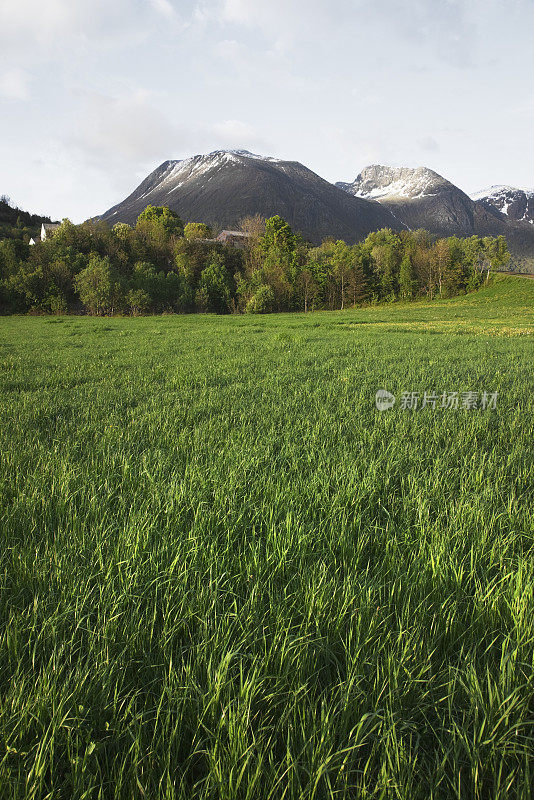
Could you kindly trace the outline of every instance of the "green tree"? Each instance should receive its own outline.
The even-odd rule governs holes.
[[[399,279],[399,296],[403,299],[412,299],[414,295],[414,291],[416,283],[414,273],[412,262],[409,253],[405,253],[400,264]]]
[[[202,241],[198,239],[189,240],[182,238],[176,245],[175,249],[174,268],[183,281],[184,301],[187,306],[193,306],[196,293],[198,291],[202,273],[220,255],[230,280],[242,265],[242,255],[236,247],[225,247],[219,243]]]
[[[184,224],[178,214],[166,206],[156,206],[148,205],[145,209],[137,218],[137,225],[143,226],[143,224],[148,223],[163,230],[167,236],[183,236]]]
[[[189,240],[200,239],[208,239],[212,238],[212,229],[207,225],[203,223],[189,222],[184,227],[184,237]]]
[[[487,237],[483,240],[486,253],[492,269],[497,270],[502,269],[510,261],[510,255],[505,237],[501,235],[496,238]]]
[[[5,279],[15,274],[19,268],[21,260],[20,255],[17,251],[17,245],[14,239],[5,239],[0,241],[0,277]]]
[[[203,310],[208,310],[219,314],[226,313],[230,310],[231,294],[230,278],[226,269],[223,256],[219,253],[214,253],[211,262],[201,273],[199,285],[197,292]]]
[[[364,303],[368,301],[370,296],[371,286],[367,260],[363,248],[357,244],[351,248],[352,254],[352,263],[348,281],[348,290],[350,294],[351,301],[354,306],[360,303]]]
[[[150,296],[144,289],[133,289],[128,292],[126,296],[126,300],[131,313],[136,316],[146,313],[150,310],[152,301]]]
[[[452,265],[452,253],[449,239],[439,239],[434,245],[431,251],[430,257],[432,261],[433,272],[438,288],[441,297],[445,278],[450,272]]]
[[[95,254],[90,257],[88,266],[77,275],[74,281],[76,291],[82,302],[91,313],[99,315],[113,312],[120,300],[120,288],[117,276],[107,256],[103,258]]]
[[[115,236],[122,242],[126,242],[130,241],[133,231],[130,225],[126,223],[120,222],[114,225],[112,229]]]
[[[265,227],[265,232],[261,242],[261,248],[263,255],[262,273],[264,282],[272,287],[277,307],[281,310],[290,306],[297,269],[296,251],[298,242],[288,223],[279,216],[276,215],[266,220]]]
[[[470,276],[470,266],[466,258],[462,240],[455,236],[449,238],[446,242],[450,256],[447,267],[443,277],[443,282],[449,296],[464,293],[468,287]]]
[[[319,294],[320,288],[313,269],[313,265],[307,264],[300,272],[297,281],[297,292],[300,303],[305,313],[308,312],[310,304],[313,305]]]
[[[382,299],[395,300],[397,288],[398,273],[403,250],[400,236],[388,228],[369,234],[364,243],[365,247],[371,256],[371,260],[377,280],[378,290]]]
[[[254,295],[252,296],[247,304],[246,309],[247,313],[268,313],[274,310],[275,300],[276,300],[273,288],[271,286],[263,284],[265,285],[260,286]]]
[[[331,259],[334,279],[337,281],[340,299],[339,302],[341,310],[345,308],[345,299],[346,289],[353,264],[353,256],[352,249],[343,241],[338,241],[334,243]]]
[[[138,217],[135,229],[135,237],[132,243],[135,260],[148,260],[160,268],[167,270],[172,268],[176,245],[183,237],[183,223],[179,216],[167,207],[148,206]]]
[[[265,232],[262,238],[262,245],[266,254],[273,252],[283,258],[290,258],[295,248],[295,237],[291,228],[287,222],[278,215],[276,215],[265,220]]]

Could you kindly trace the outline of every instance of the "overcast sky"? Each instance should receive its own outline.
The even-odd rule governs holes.
[[[534,187],[533,133],[534,129],[534,0],[44,0],[0,0],[0,193],[27,210],[77,222],[107,209],[130,193],[143,177],[162,161],[223,148],[245,148],[258,153],[299,160],[328,180],[352,180],[365,165],[430,166],[469,192],[497,183]]]

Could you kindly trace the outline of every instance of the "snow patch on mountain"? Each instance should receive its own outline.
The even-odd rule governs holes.
[[[497,198],[504,194],[520,192],[530,196],[534,196],[534,189],[525,187],[514,187],[507,185],[494,185],[490,187],[471,194],[470,195],[471,199],[477,201],[482,199]]]
[[[276,158],[266,157],[243,150],[217,150],[204,155],[196,155],[182,160],[170,160],[163,164],[157,180],[142,197],[145,197],[157,190],[168,188],[169,192],[177,190],[190,180],[199,178],[208,173],[213,173],[206,180],[210,180],[215,171],[230,165],[246,164],[247,160],[262,161],[282,166],[283,162]]]
[[[491,207],[497,210],[508,217],[516,221],[527,222],[534,225],[534,189],[529,188],[515,187],[504,185],[495,185],[485,189],[471,194],[471,198],[475,201]]]
[[[430,169],[423,167],[413,169],[409,168],[398,168],[379,165],[371,165],[363,170],[351,184],[337,184],[354,195],[369,200],[378,200],[398,198],[416,199],[426,197],[435,196],[443,184],[447,183],[442,177]]]

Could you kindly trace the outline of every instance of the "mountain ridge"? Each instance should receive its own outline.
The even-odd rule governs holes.
[[[229,228],[235,227],[244,217],[259,214],[266,217],[278,214],[284,217],[295,230],[314,243],[318,243],[330,235],[352,243],[380,227],[406,228],[390,212],[378,203],[353,197],[322,178],[299,162],[261,156],[242,150],[217,150],[204,155],[199,154],[183,160],[166,160],[150,173],[127,198],[106,211],[99,218],[113,224],[118,221],[132,223],[147,205],[167,205],[187,221],[197,221]]]
[[[235,228],[244,217],[256,214],[266,217],[278,214],[307,239],[317,244],[327,237],[343,239],[349,243],[360,240],[373,230],[386,227],[396,230],[424,228],[433,236],[506,236],[515,259],[519,262],[526,260],[534,265],[534,226],[529,218],[516,218],[520,211],[530,213],[530,195],[521,206],[521,197],[515,197],[513,205],[489,194],[476,200],[437,172],[427,167],[390,167],[374,164],[363,169],[354,181],[330,183],[299,162],[258,155],[242,149],[222,149],[181,159],[170,159],[157,166],[127,197],[96,218],[113,224],[120,221],[132,224],[147,205],[167,205],[186,221],[196,221],[226,228]],[[534,221],[534,193],[532,194],[532,212]]]

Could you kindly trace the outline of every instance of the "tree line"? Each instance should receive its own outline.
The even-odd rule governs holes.
[[[147,206],[133,227],[121,222],[111,227],[102,222],[86,222],[78,226],[65,219],[52,237],[29,248],[19,237],[0,240],[0,312],[5,313],[55,313],[84,312],[97,315],[201,312],[228,313],[235,312],[264,313],[276,311],[338,309],[369,303],[453,296],[478,289],[490,269],[499,269],[510,260],[505,237],[452,237],[435,240],[424,230],[396,232],[387,228],[371,233],[361,242],[350,246],[343,241],[326,240],[319,246],[311,246],[280,217],[250,217],[242,221],[243,248],[215,241],[209,227],[200,223],[184,224],[178,215],[167,207]]]

